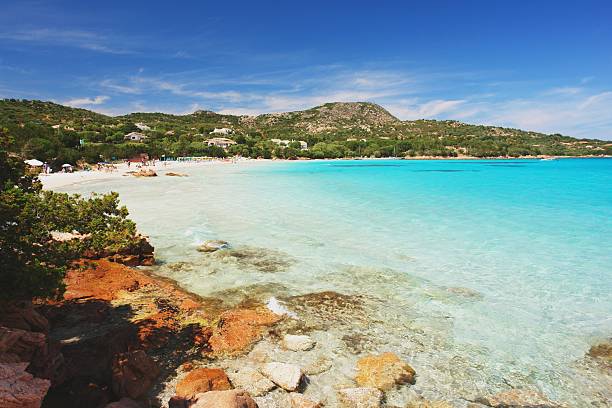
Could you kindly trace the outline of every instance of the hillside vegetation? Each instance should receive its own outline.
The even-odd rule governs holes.
[[[612,155],[612,146],[609,142],[591,139],[578,139],[558,134],[551,135],[515,129],[467,124],[455,121],[420,120],[412,121],[401,121],[377,104],[363,102],[343,103],[329,103],[302,111],[246,116],[224,115],[208,111],[199,111],[186,115],[175,115],[160,113],[135,113],[114,117],[43,101],[6,99],[0,101],[0,128],[7,128],[11,137],[10,150],[21,156],[50,162],[55,166],[83,159],[88,162],[126,158],[141,153],[148,153],[151,157],[202,156],[222,157],[238,154],[249,157],[281,158],[398,157],[413,156],[462,157],[517,157],[542,155],[565,156],[591,156]],[[229,137],[238,143],[226,150],[206,144],[214,128],[229,128],[234,131]],[[143,132],[148,137],[142,142],[126,142],[123,135],[134,131]],[[300,150],[300,143],[291,143],[287,146],[278,146],[271,139],[302,141],[308,142],[308,150]],[[151,129],[142,131],[135,124],[144,124]]]

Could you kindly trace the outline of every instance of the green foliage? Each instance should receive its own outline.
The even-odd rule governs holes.
[[[35,177],[28,175],[22,159],[7,152],[7,147],[13,143],[6,129],[0,129],[0,256],[0,300],[27,299],[42,297],[59,297],[63,291],[63,279],[67,266],[85,250],[116,252],[130,246],[136,233],[135,224],[128,219],[127,208],[119,206],[117,194],[97,195],[89,199],[74,195],[44,191]],[[51,231],[68,232],[76,231],[89,237],[87,239],[59,242],[52,240]]]

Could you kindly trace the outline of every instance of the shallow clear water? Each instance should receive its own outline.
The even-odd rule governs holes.
[[[578,362],[594,341],[611,336],[612,328],[612,159],[566,159],[553,161],[523,160],[491,161],[333,161],[206,165],[185,170],[191,177],[125,178],[84,183],[63,189],[70,192],[117,191],[141,230],[152,238],[157,258],[165,263],[157,272],[175,279],[186,288],[205,296],[221,296],[228,302],[238,302],[246,295],[277,298],[326,290],[355,295],[365,295],[363,315],[347,315],[348,323],[314,332],[314,336],[334,336],[324,341],[330,344],[350,334],[348,339],[366,337],[356,349],[345,337],[345,349],[332,351],[339,367],[337,375],[350,377],[350,368],[358,355],[391,349],[410,361],[419,375],[417,390],[427,395],[464,400],[512,386],[538,388],[553,398],[576,407],[611,398],[597,375],[584,371]],[[242,252],[237,257],[202,254],[194,249],[205,239],[225,239]],[[401,403],[403,397],[399,391],[395,398]]]

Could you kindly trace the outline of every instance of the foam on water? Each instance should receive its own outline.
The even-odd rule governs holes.
[[[537,388],[569,406],[604,405],[610,400],[609,381],[585,370],[580,360],[593,342],[612,335],[612,251],[608,250],[612,229],[612,160],[567,160],[549,161],[344,161],[224,165],[189,168],[189,177],[126,178],[87,183],[66,189],[73,192],[118,191],[141,230],[152,238],[157,258],[165,263],[156,272],[175,279],[186,288],[204,296],[222,294],[225,300],[238,303],[249,296],[298,313],[300,323],[328,345],[314,349],[321,359],[332,359],[335,368],[313,377],[313,389],[325,393],[324,381],[346,382],[360,354],[392,350],[410,361],[420,376],[412,391],[461,402],[511,386]],[[340,308],[336,314],[317,317],[318,309],[290,302],[314,300],[300,296],[325,290],[358,297],[359,305],[347,305],[345,297],[330,306]],[[220,256],[195,252],[196,245],[207,238],[229,240],[235,252]],[[410,397],[400,390],[388,397],[399,405]],[[267,342],[260,347],[275,347]]]

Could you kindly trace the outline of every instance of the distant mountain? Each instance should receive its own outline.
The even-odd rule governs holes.
[[[0,127],[7,127],[14,138],[14,150],[25,155],[42,156],[49,149],[48,157],[60,157],[74,147],[75,141],[85,143],[86,148],[70,154],[70,158],[87,153],[91,161],[95,155],[106,157],[124,157],[140,151],[146,151],[153,155],[212,155],[239,154],[255,157],[286,157],[423,156],[452,157],[460,156],[483,157],[519,157],[540,155],[583,156],[612,155],[612,145],[608,142],[592,139],[577,139],[558,134],[550,135],[517,129],[467,124],[456,121],[425,120],[401,121],[379,105],[367,102],[342,102],[328,103],[307,110],[249,116],[227,115],[201,110],[185,115],[175,115],[163,113],[134,113],[113,117],[82,109],[69,107],[50,102],[6,99],[0,101]],[[239,143],[227,153],[209,147],[206,142],[212,130],[221,127],[233,129],[232,137]],[[275,139],[307,141],[309,149],[295,151],[273,143]],[[147,137],[142,144],[125,141],[123,135],[138,130],[145,123]]]

